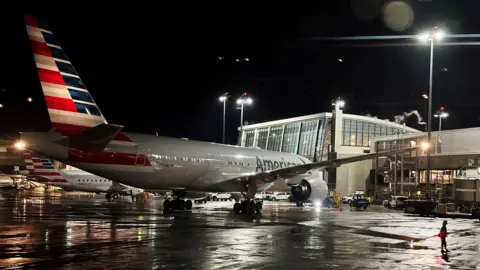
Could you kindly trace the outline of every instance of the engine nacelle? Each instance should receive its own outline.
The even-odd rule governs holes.
[[[326,183],[321,176],[316,175],[306,178],[307,179],[302,179],[300,183],[296,185],[292,185],[291,190],[292,196],[295,201],[299,201],[303,202],[309,200],[314,201],[318,201],[322,202],[328,195],[328,187]]]

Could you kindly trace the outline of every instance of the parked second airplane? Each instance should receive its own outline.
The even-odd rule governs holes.
[[[118,183],[110,180],[75,168],[58,170],[48,158],[42,157],[31,151],[27,150],[23,153],[28,175],[36,177],[38,182],[46,185],[50,185],[59,187],[66,191],[77,191],[101,193],[106,193],[106,200],[117,199],[119,195],[132,197],[132,199],[138,194],[142,193],[144,189],[139,189]]]
[[[387,153],[378,153],[348,158],[313,163],[301,156],[295,154],[269,151],[259,149],[180,139],[131,133],[121,133],[123,126],[108,124],[104,117],[57,40],[46,23],[40,19],[32,16],[25,16],[25,23],[40,81],[53,129],[48,132],[25,132],[21,134],[28,148],[73,166],[100,176],[129,185],[147,189],[173,190],[176,200],[165,200],[164,207],[165,211],[191,209],[192,201],[183,199],[187,191],[240,192],[244,194],[245,200],[235,203],[233,208],[236,213],[253,213],[261,211],[262,204],[253,200],[255,193],[266,189],[275,181],[284,181],[291,186],[291,191],[296,201],[315,200],[322,201],[328,194],[328,189],[323,177],[323,170],[329,167],[336,167],[346,163],[370,159]],[[401,152],[406,150],[396,150],[388,153]]]

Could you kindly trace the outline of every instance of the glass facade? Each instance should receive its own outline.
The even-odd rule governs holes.
[[[246,131],[245,132],[245,147],[252,147],[254,145],[255,131],[256,130],[248,130]]]
[[[269,133],[268,137],[268,141],[267,150],[276,151],[280,151],[281,147],[282,137],[283,126],[279,125],[280,126],[272,126]]]
[[[292,123],[294,124],[289,124],[285,125],[285,129],[283,138],[282,151],[280,152],[295,153],[297,152],[298,141],[300,129],[300,124],[302,123]]]
[[[383,151],[387,151],[391,150],[411,147],[413,146],[420,146],[428,142],[428,138],[425,136],[419,136],[417,137],[409,138],[393,140],[383,141],[377,141],[375,144],[375,152]],[[436,135],[432,137],[433,146],[432,153],[437,154],[442,154],[442,143],[440,138]],[[414,151],[406,153],[404,155],[417,156],[423,156],[427,155],[427,149],[422,147],[418,147],[418,151]]]
[[[453,170],[431,170],[431,184],[451,184],[453,183],[453,179],[457,176],[457,171]],[[420,171],[420,179],[419,179],[421,184],[425,184],[426,182],[426,172],[427,171],[424,170]]]
[[[270,126],[266,125],[256,128],[244,129],[243,140],[243,145],[247,147],[257,147],[268,150],[299,154],[313,161],[319,161],[326,160],[328,156],[328,150],[331,143],[331,117],[320,116],[300,121],[295,121]],[[369,147],[374,137],[379,136],[391,135],[402,131],[402,127],[396,123],[386,124],[371,122],[343,117],[342,122],[342,137],[339,143],[346,146]],[[377,150],[389,150],[393,146],[384,144]]]
[[[300,138],[299,141],[299,149],[298,154],[311,160],[313,160],[314,156],[315,147],[317,136],[318,126],[319,120],[313,120],[311,121],[303,122],[301,126]]]
[[[258,129],[258,135],[257,144],[256,146],[262,149],[266,149],[267,142],[268,136],[268,128],[262,128]]]
[[[399,134],[402,132],[402,128],[396,128],[388,127],[384,125],[376,123],[360,120],[344,118],[343,120],[342,127],[343,134],[342,135],[342,145],[347,146],[352,146],[369,147],[374,137],[390,135]]]

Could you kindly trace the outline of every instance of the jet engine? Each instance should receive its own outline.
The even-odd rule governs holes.
[[[300,183],[292,185],[291,190],[292,196],[296,202],[303,202],[309,200],[314,201],[318,201],[322,202],[327,197],[328,193],[328,188],[326,183],[323,179],[322,172],[318,172],[307,176],[304,175],[300,181]]]

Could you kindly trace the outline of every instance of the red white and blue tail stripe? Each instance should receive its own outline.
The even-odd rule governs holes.
[[[26,168],[29,172],[31,174],[35,176],[39,177],[39,182],[45,182],[46,179],[48,182],[57,183],[64,183],[68,182],[60,173],[54,166],[48,158],[39,157],[37,154],[29,150],[23,152]]]
[[[47,106],[52,126],[55,130],[65,136],[69,136],[80,133],[85,130],[103,123],[107,123],[104,117],[78,74],[46,22],[39,18],[29,15],[24,15],[24,19],[43,92]],[[119,141],[132,141],[123,134],[119,134],[113,139]]]

